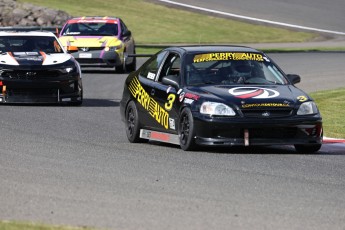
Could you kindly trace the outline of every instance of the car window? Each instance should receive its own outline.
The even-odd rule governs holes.
[[[143,65],[139,74],[141,76],[151,80],[155,80],[157,74],[160,66],[167,52],[166,51],[162,51],[164,52],[161,52],[151,58]]]
[[[170,53],[164,62],[158,81],[161,81],[164,76],[172,75],[179,76],[180,76],[180,69],[181,59],[179,55],[174,53]]]
[[[3,52],[38,52],[42,51],[46,53],[63,53],[63,50],[57,41],[55,37],[47,36],[3,36],[5,37],[0,37],[0,44],[4,44],[0,46],[0,50]]]
[[[218,84],[259,84],[263,85],[276,84],[287,84],[288,82],[285,78],[283,73],[266,57],[259,53],[253,53],[235,52],[231,53],[227,52],[221,53],[213,53],[191,54],[186,58],[187,61],[184,76],[185,74],[185,81],[187,85]]]
[[[118,27],[116,23],[97,22],[80,22],[78,23],[71,23],[65,26],[62,32],[62,36],[75,35],[85,35],[104,36],[117,36],[118,34]]]
[[[126,32],[127,30],[128,32],[128,29],[125,24],[122,20],[120,20],[121,24],[120,23],[122,33]]]

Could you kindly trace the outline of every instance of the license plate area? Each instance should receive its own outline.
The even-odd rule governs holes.
[[[79,56],[79,58],[92,58],[92,54],[90,53],[80,53]]]

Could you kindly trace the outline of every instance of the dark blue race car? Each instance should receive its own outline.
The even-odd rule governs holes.
[[[171,47],[163,50],[154,55],[141,66],[137,71],[133,72],[127,77],[120,106],[121,116],[125,124],[127,136],[130,142],[140,142],[151,140],[166,142],[180,145],[183,150],[192,150],[199,145],[210,146],[221,146],[280,145],[294,145],[297,152],[316,152],[321,148],[323,131],[322,126],[322,118],[314,101],[304,92],[293,85],[301,81],[298,75],[286,74],[265,54],[252,48],[232,46],[189,46],[187,47]]]

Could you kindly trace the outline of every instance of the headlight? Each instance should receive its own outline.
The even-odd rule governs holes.
[[[105,47],[104,50],[107,51],[113,51],[118,50],[122,48],[122,44],[121,44],[117,46],[115,46]]]
[[[63,74],[73,74],[78,72],[78,68],[75,66],[67,66],[65,67],[64,67],[58,70]]]
[[[64,69],[66,70],[65,71],[68,73],[72,72],[74,68],[72,67],[68,67]]]
[[[301,104],[297,112],[297,115],[307,115],[314,114],[318,113],[318,111],[317,107],[315,103],[311,101],[307,102],[305,102]]]
[[[233,109],[226,105],[222,103],[210,102],[203,102],[200,109],[200,113],[205,114],[211,115],[226,116],[235,116],[236,114]]]

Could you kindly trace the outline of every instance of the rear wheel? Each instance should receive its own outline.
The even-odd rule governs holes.
[[[146,141],[148,140],[140,138],[140,127],[138,111],[134,102],[132,101],[131,100],[127,106],[125,116],[126,120],[125,124],[126,128],[126,133],[128,140],[132,143],[148,142]]]
[[[316,152],[321,148],[322,144],[309,144],[297,145],[298,144],[294,145],[297,152],[300,153],[314,153]]]
[[[188,151],[196,149],[196,144],[194,138],[195,134],[194,125],[194,120],[191,112],[189,108],[184,108],[181,113],[180,116],[178,129],[180,146],[183,150]]]

